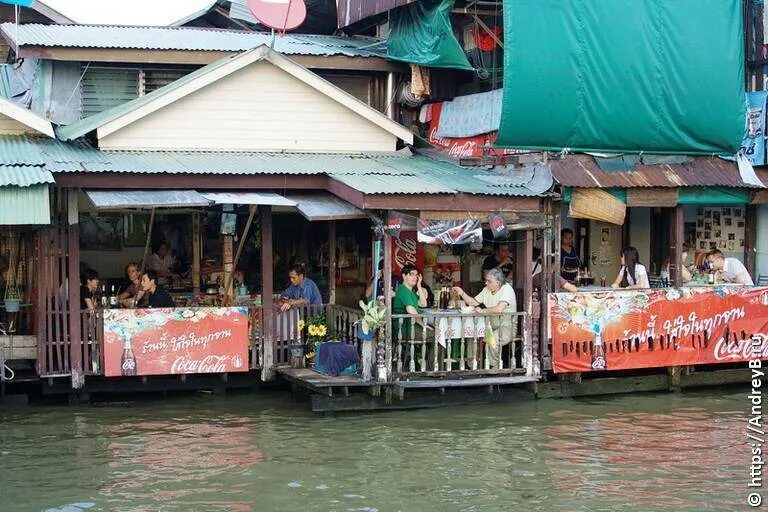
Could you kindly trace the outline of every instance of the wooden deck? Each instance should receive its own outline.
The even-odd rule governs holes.
[[[296,388],[308,391],[311,396],[312,410],[318,412],[377,410],[420,408],[466,404],[476,404],[507,400],[511,397],[520,398],[520,391],[528,398],[532,398],[530,388],[540,378],[517,375],[466,376],[462,378],[457,375],[430,378],[423,376],[406,380],[383,383],[375,381],[364,382],[359,376],[327,376],[306,368],[299,369],[283,367],[275,369],[279,376],[292,384]]]

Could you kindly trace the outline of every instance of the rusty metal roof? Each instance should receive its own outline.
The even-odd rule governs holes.
[[[607,171],[601,169],[591,155],[568,155],[562,159],[553,159],[549,161],[556,181],[564,186],[579,188],[607,188],[614,187],[629,188],[652,187],[691,187],[714,186],[756,188],[752,185],[745,184],[742,180],[736,163],[717,157],[690,157],[687,162],[680,164],[665,164],[653,165],[637,164],[634,171],[625,172]],[[755,172],[768,188],[768,169],[756,168]]]

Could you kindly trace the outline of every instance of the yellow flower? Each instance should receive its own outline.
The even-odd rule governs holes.
[[[317,335],[317,331],[316,326],[312,325],[311,324],[308,328],[308,332],[310,336],[314,336]]]
[[[325,336],[327,332],[327,329],[325,325],[322,325],[318,327],[318,335],[321,336]]]
[[[303,329],[305,325],[305,321],[303,319],[299,319],[297,323],[297,326],[299,331],[303,330]]]

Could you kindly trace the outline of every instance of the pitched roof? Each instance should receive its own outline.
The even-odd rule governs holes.
[[[84,119],[74,124],[56,129],[58,137],[63,140],[73,140],[97,129],[97,137],[104,137],[146,116],[255,62],[267,61],[334,100],[407,143],[413,143],[413,134],[409,130],[312,72],[266,46],[262,45],[250,51],[220,59],[148,94]]]
[[[0,33],[12,45],[54,47],[207,51],[225,51],[236,52],[248,50],[263,45],[273,45],[275,51],[288,55],[340,56],[357,57],[385,57],[386,53],[379,44],[380,40],[362,37],[345,37],[321,35],[290,34],[274,37],[271,33],[191,27],[159,27],[104,25],[60,25],[26,24],[17,26],[13,23],[1,23]]]
[[[0,97],[0,113],[11,118],[37,132],[52,138],[55,137],[52,123],[36,114],[30,110],[23,107],[3,97]]]

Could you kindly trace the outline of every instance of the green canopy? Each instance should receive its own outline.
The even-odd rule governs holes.
[[[740,147],[745,120],[742,0],[504,0],[504,91],[502,119],[496,146],[531,149],[613,152],[649,152],[665,154],[735,154]]]
[[[455,0],[421,0],[390,12],[390,30],[387,43],[387,59],[395,60],[430,67],[474,70],[453,33],[450,16]]]
[[[747,204],[750,200],[750,194],[748,190],[723,187],[692,187],[688,188],[678,188],[678,204],[682,205],[689,204],[699,205],[700,204],[711,204],[726,205]]]

